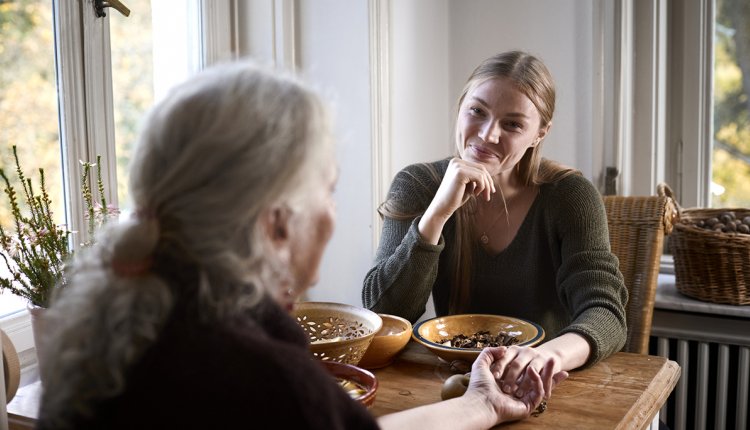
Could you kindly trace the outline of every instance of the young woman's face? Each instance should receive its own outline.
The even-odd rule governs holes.
[[[546,134],[549,127],[540,128],[540,114],[530,99],[515,87],[511,80],[504,78],[495,78],[483,82],[467,93],[459,109],[457,124],[459,153],[461,158],[484,164],[491,175],[495,176],[513,169],[522,158],[528,148],[536,146]]]

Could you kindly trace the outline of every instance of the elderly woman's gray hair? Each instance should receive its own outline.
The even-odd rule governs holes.
[[[265,253],[265,239],[257,227],[259,214],[275,204],[303,204],[308,187],[321,186],[320,172],[322,164],[333,160],[328,115],[318,96],[295,79],[278,71],[268,71],[243,61],[211,67],[175,89],[148,114],[132,158],[130,170],[130,195],[135,210],[132,218],[103,228],[93,247],[77,252],[68,274],[68,286],[55,297],[45,317],[53,328],[46,353],[44,403],[50,416],[65,417],[65,408],[78,408],[77,413],[86,413],[86,405],[117,395],[123,388],[125,371],[155,339],[180,289],[179,266],[196,268],[200,281],[198,298],[202,316],[219,320],[240,312],[252,311],[266,287],[285,275],[285,267]]]

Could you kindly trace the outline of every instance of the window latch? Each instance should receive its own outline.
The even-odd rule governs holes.
[[[615,167],[611,166],[607,166],[605,170],[605,186],[604,195],[615,195],[617,192],[617,179],[619,175],[619,170]]]
[[[106,15],[104,8],[110,7],[115,9],[123,15],[127,17],[130,15],[130,9],[126,6],[119,0],[94,0],[93,2],[97,18],[98,17],[105,17]]]

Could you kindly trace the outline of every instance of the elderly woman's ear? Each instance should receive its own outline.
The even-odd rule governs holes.
[[[262,230],[265,234],[272,251],[276,253],[277,260],[287,264],[291,263],[292,246],[291,237],[291,229],[292,211],[285,205],[272,206],[264,212],[260,219],[263,224]]]
[[[265,233],[270,243],[275,250],[288,252],[289,248],[291,212],[287,206],[273,206],[262,213],[261,217],[262,229]]]

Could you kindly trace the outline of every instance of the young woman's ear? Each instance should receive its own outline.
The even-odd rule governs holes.
[[[537,138],[535,140],[533,144],[533,146],[537,146],[544,139],[548,133],[551,127],[552,123],[550,122],[545,126],[540,128],[538,132]]]

